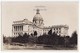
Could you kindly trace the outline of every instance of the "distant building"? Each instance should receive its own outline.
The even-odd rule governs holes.
[[[28,35],[33,34],[34,34],[35,30],[37,32],[37,36],[43,35],[44,34],[48,34],[48,31],[52,29],[52,34],[54,32],[59,35],[63,36],[67,36],[68,34],[68,28],[70,28],[66,25],[59,25],[47,27],[45,27],[43,21],[44,21],[39,12],[41,10],[37,9],[36,11],[37,11],[35,16],[33,17],[33,21],[32,22],[27,19],[22,20],[18,21],[14,21],[12,25],[12,35],[14,36],[18,36],[19,34],[22,35],[25,33],[30,34]]]

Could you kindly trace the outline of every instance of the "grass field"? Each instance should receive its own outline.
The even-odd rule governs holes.
[[[64,47],[60,45],[57,46],[57,45],[50,46],[48,45],[34,44],[30,44],[22,45],[16,45],[4,44],[3,46],[3,50],[77,50],[77,46],[73,47]]]

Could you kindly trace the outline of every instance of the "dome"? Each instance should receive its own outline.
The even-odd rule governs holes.
[[[42,20],[43,22],[43,19],[41,15],[40,14],[36,14],[33,18],[33,20]]]
[[[43,19],[39,12],[41,10],[37,9],[36,10],[36,14],[33,18],[33,21],[40,20],[44,21],[43,20]]]

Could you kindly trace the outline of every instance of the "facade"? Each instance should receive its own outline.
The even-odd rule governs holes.
[[[68,28],[70,28],[66,25],[57,25],[53,26],[45,27],[43,21],[44,21],[42,17],[43,16],[41,16],[39,11],[41,10],[37,9],[36,11],[37,11],[35,16],[33,17],[33,21],[32,22],[27,19],[22,20],[18,21],[13,21],[12,28],[12,34],[14,37],[19,35],[23,35],[25,33],[30,34],[28,35],[33,34],[34,34],[35,30],[37,32],[37,36],[43,35],[44,34],[48,34],[48,31],[52,29],[52,34],[54,32],[59,35],[63,36],[67,36],[68,34]]]

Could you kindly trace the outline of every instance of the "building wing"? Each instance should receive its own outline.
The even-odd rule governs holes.
[[[29,25],[27,24],[31,25],[34,24],[32,22],[27,19],[23,19],[25,20],[13,21],[13,25],[27,25],[25,24]]]

